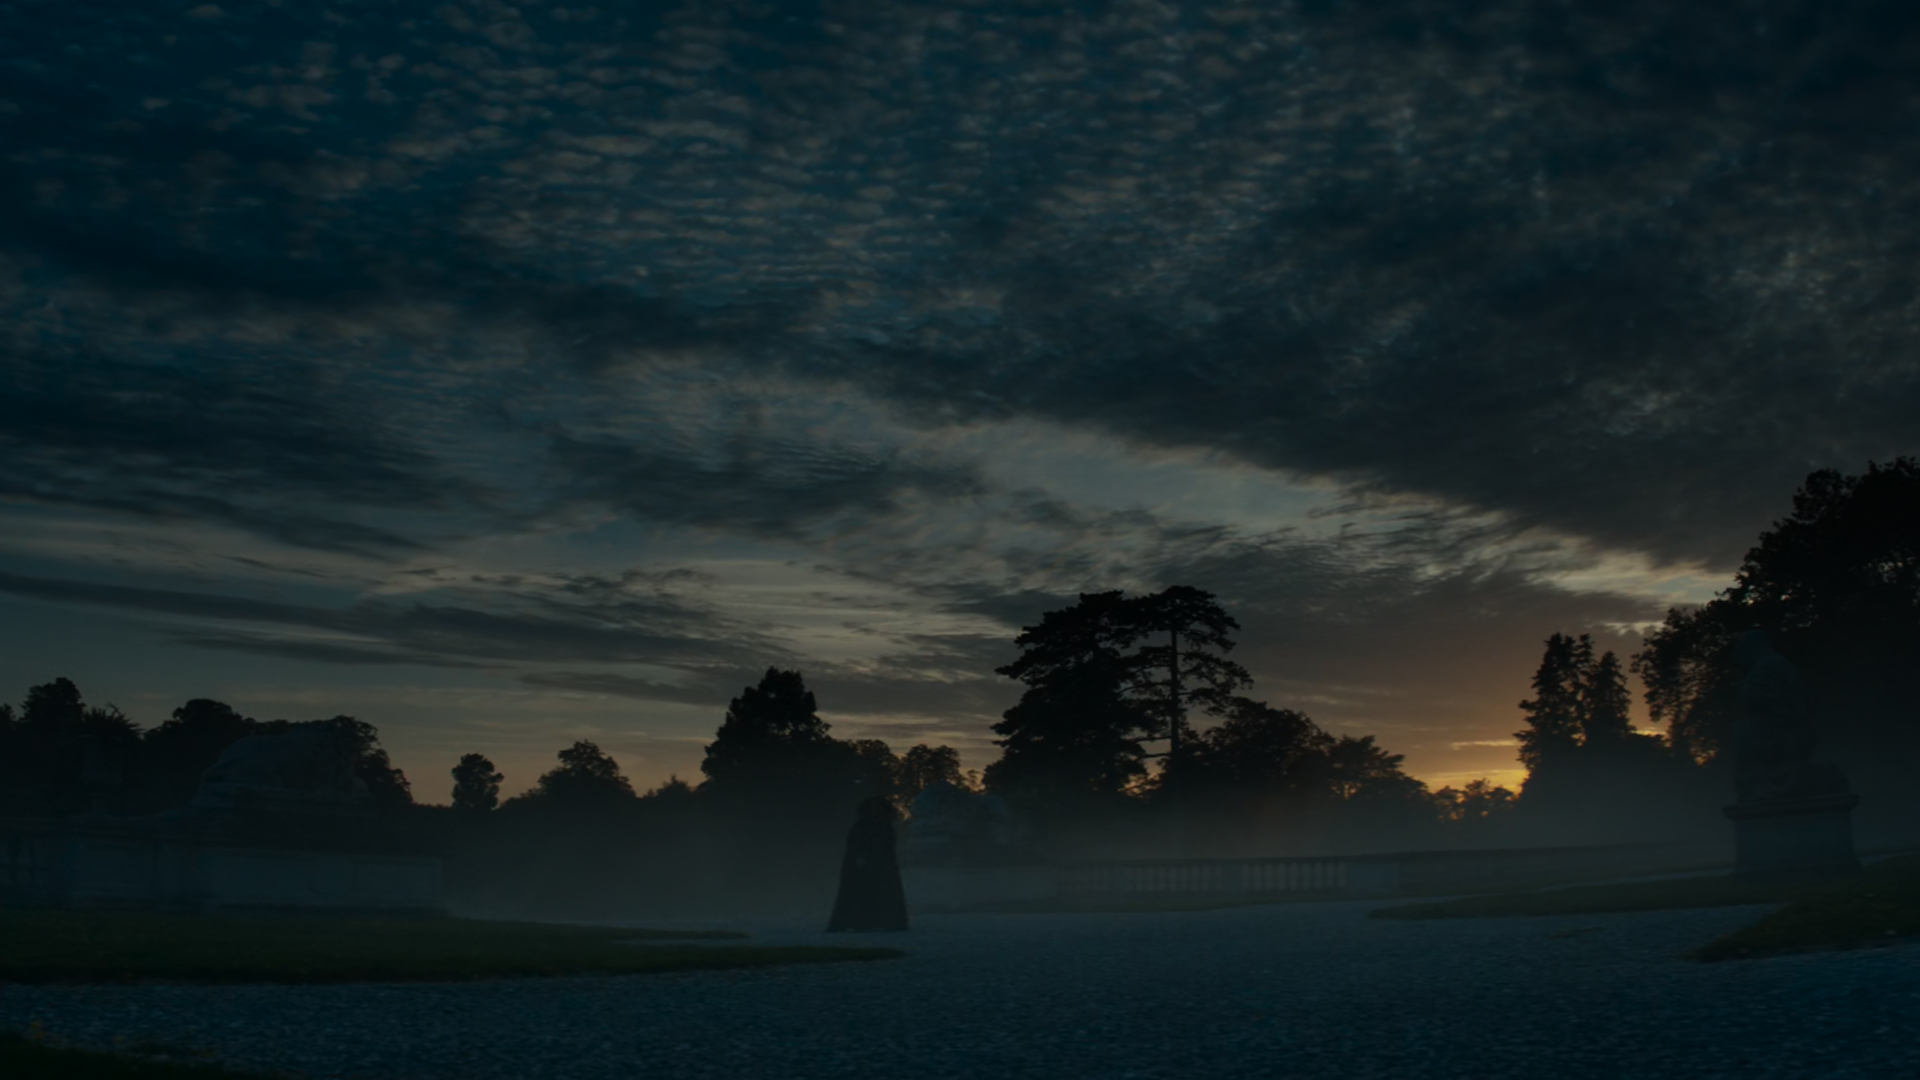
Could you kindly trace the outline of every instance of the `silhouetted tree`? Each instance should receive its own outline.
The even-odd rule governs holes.
[[[151,810],[185,806],[195,793],[200,778],[228,746],[258,730],[258,723],[219,701],[196,698],[174,709],[167,720],[142,734],[146,771],[143,801]]]
[[[482,813],[493,810],[499,804],[499,789],[504,777],[487,757],[478,753],[466,753],[451,771],[454,781],[451,800],[454,809],[472,813]]]
[[[1855,476],[1828,469],[1810,473],[1793,498],[1792,512],[1760,533],[1728,588],[1700,608],[1674,609],[1633,660],[1653,719],[1666,723],[1672,745],[1693,759],[1718,763],[1736,717],[1739,670],[1730,660],[1731,643],[1747,629],[1767,629],[1776,648],[1798,667],[1814,697],[1822,755],[1840,764],[1862,796],[1863,829],[1890,829],[1910,836],[1920,815],[1920,786],[1912,782],[1920,757],[1920,724],[1915,718],[1912,672],[1920,652],[1920,461],[1904,456]]]
[[[629,803],[635,797],[630,781],[624,776],[615,760],[592,741],[581,740],[558,752],[559,766],[541,775],[535,784],[534,797],[541,805],[564,810],[604,810]]]
[[[1189,586],[1175,585],[1156,593],[1123,603],[1121,625],[1132,632],[1126,641],[1149,640],[1129,658],[1130,679],[1156,721],[1155,730],[1169,740],[1169,763],[1181,758],[1188,730],[1187,715],[1189,705],[1197,705],[1216,716],[1226,710],[1235,693],[1251,681],[1246,669],[1225,657],[1236,646],[1229,634],[1240,627],[1219,605],[1211,593]]]
[[[646,792],[643,798],[664,803],[683,803],[695,797],[694,788],[676,775],[670,775],[668,779],[659,786]]]
[[[1029,803],[1074,802],[1117,796],[1145,772],[1139,734],[1150,721],[1136,700],[1125,693],[1124,670],[1117,655],[1098,650],[1074,663],[1058,665],[1031,683],[1020,700],[992,727],[1003,755],[985,769],[984,782],[990,791]]]
[[[355,773],[367,787],[377,807],[383,810],[401,809],[412,805],[410,783],[403,771],[392,765],[387,751],[379,745],[378,729],[372,724],[346,715],[337,715],[326,721],[347,733],[355,749]]]
[[[748,814],[760,836],[783,831],[797,836],[818,834],[828,840],[860,799],[892,793],[897,762],[884,742],[877,740],[842,741],[829,736],[830,726],[817,715],[817,701],[799,672],[769,668],[759,682],[734,699],[701,764],[709,780],[700,788],[730,814]]]
[[[1778,649],[1797,665],[1823,701],[1828,743],[1870,769],[1876,761],[1906,770],[1920,744],[1920,726],[1912,722],[1912,692],[1906,678],[1920,649],[1920,462],[1905,456],[1852,477],[1830,469],[1811,473],[1794,496],[1792,513],[1763,531],[1744,559],[1732,586],[1698,609],[1673,609],[1633,660],[1653,719],[1667,723],[1671,742],[1697,758],[1710,758],[1724,747],[1734,717],[1733,690],[1739,674],[1727,654],[1733,639],[1747,629],[1768,628]]]
[[[1170,763],[1162,778],[1166,784],[1178,784],[1195,793],[1205,793],[1244,802],[1255,799],[1269,802],[1280,797],[1304,798],[1314,792],[1327,772],[1322,763],[1336,741],[1304,714],[1292,709],[1275,708],[1264,702],[1235,697],[1227,702],[1224,719],[1216,726],[1197,735],[1184,762]]]
[[[937,784],[944,783],[963,788],[968,784],[961,770],[958,752],[951,746],[930,746],[926,744],[917,744],[900,755],[896,783],[898,798],[902,804],[908,804],[922,791]]]
[[[1580,720],[1582,745],[1589,750],[1604,751],[1616,748],[1629,740],[1634,734],[1629,714],[1631,698],[1620,663],[1613,652],[1607,651],[1583,673],[1580,686]]]
[[[806,755],[795,751],[823,746],[829,741],[828,726],[817,714],[816,699],[799,672],[769,667],[757,685],[745,688],[731,703],[713,742],[706,746],[701,768],[717,789],[743,782],[765,782],[770,771],[785,772],[795,760]]]
[[[1190,703],[1218,712],[1247,678],[1244,670],[1223,656],[1234,646],[1228,634],[1238,626],[1205,591],[1176,585],[1152,596],[1129,599],[1119,590],[1081,594],[1074,606],[1044,613],[1038,625],[1024,627],[1014,641],[1021,655],[997,672],[1027,684],[1021,701],[993,727],[1004,755],[984,775],[989,788],[1033,800],[1049,788],[1069,799],[1116,794],[1135,785],[1145,773],[1142,739],[1164,737],[1170,740],[1170,757],[1179,757]]]
[[[1577,639],[1556,632],[1547,639],[1545,651],[1533,680],[1534,697],[1519,704],[1528,726],[1514,735],[1520,743],[1519,758],[1532,775],[1549,773],[1571,757],[1579,745],[1584,722],[1582,686],[1584,679],[1584,661],[1591,656],[1591,640],[1586,634]]]
[[[1399,800],[1425,794],[1423,783],[1403,772],[1404,755],[1391,753],[1376,745],[1374,735],[1359,736],[1340,736],[1325,752],[1327,788],[1338,798],[1346,801],[1367,800]]]
[[[1084,679],[1086,671],[1097,668],[1112,675],[1117,685],[1127,669],[1120,661],[1140,633],[1122,591],[1114,590],[1100,593],[1082,593],[1074,606],[1043,613],[1040,624],[1023,628],[1014,643],[1022,651],[1014,662],[996,669],[997,673],[1020,681],[1031,687],[1047,685],[1061,678]]]
[[[115,707],[87,708],[77,686],[68,678],[59,678],[30,688],[17,718],[9,727],[15,769],[16,799],[21,809],[32,813],[69,814],[89,809],[89,787],[120,788],[138,759],[139,735],[137,726]]]
[[[1482,824],[1500,819],[1512,811],[1516,801],[1515,794],[1503,786],[1496,786],[1485,778],[1477,778],[1467,782],[1459,789],[1444,786],[1432,795],[1442,817],[1447,820],[1471,825]]]
[[[1668,741],[1677,755],[1696,762],[1710,761],[1726,744],[1736,718],[1738,673],[1731,656],[1732,641],[1751,623],[1750,612],[1736,606],[1714,603],[1690,610],[1670,609],[1662,626],[1646,638],[1646,646],[1632,659],[1632,670],[1641,679],[1651,720],[1666,724]]]
[[[861,799],[878,795],[894,801],[899,792],[900,761],[885,741],[876,739],[861,739],[844,742],[859,767],[856,781],[862,789]]]
[[[1520,760],[1529,768],[1521,796],[1528,805],[1538,807],[1550,803],[1562,811],[1578,804],[1617,803],[1625,788],[1634,784],[1667,784],[1675,779],[1663,760],[1668,756],[1663,739],[1634,731],[1629,714],[1631,698],[1619,660],[1610,650],[1596,658],[1590,636],[1550,635],[1533,682],[1535,697],[1520,704],[1529,726],[1517,734]]]
[[[410,782],[403,771],[393,766],[386,750],[380,746],[377,726],[347,715],[337,715],[321,721],[342,731],[346,742],[353,748],[355,774],[367,788],[377,808],[383,811],[404,809],[413,805]],[[283,718],[256,724],[255,734],[269,734],[286,730],[293,724]]]
[[[16,736],[17,722],[11,704],[0,703],[0,814],[11,810],[14,797],[22,788],[17,776],[25,770],[20,760]]]

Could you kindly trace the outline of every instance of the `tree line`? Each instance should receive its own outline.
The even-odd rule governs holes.
[[[192,699],[175,709],[163,723],[145,730],[114,705],[88,706],[74,681],[63,677],[29,688],[18,710],[0,703],[0,813],[61,816],[91,810],[116,813],[145,813],[184,807],[192,797],[202,775],[229,745],[247,736],[286,730],[290,720],[258,721],[212,699]],[[411,783],[380,745],[375,726],[348,716],[335,716],[322,722],[341,728],[353,749],[355,770],[378,808],[389,810],[412,805]]]
[[[1816,471],[1795,496],[1793,513],[1762,533],[1729,588],[1701,608],[1673,609],[1627,664],[1583,635],[1549,635],[1515,736],[1526,779],[1518,794],[1482,779],[1432,792],[1371,736],[1328,733],[1304,713],[1250,696],[1251,676],[1231,658],[1240,626],[1211,593],[1181,584],[1154,593],[1092,592],[1020,630],[1014,661],[995,670],[1021,685],[1020,699],[991,727],[1001,754],[978,775],[963,774],[953,747],[918,745],[897,754],[882,740],[834,738],[800,672],[770,668],[731,702],[704,755],[698,785],[676,779],[638,794],[612,757],[591,741],[574,742],[524,794],[501,801],[502,774],[482,754],[467,754],[452,768],[452,813],[467,819],[609,821],[634,813],[753,833],[777,848],[803,834],[834,836],[859,798],[881,793],[907,807],[916,793],[938,782],[995,794],[1055,838],[1179,823],[1186,849],[1298,825],[1342,837],[1389,833],[1415,839],[1484,835],[1498,822],[1579,820],[1632,811],[1707,819],[1720,796],[1737,679],[1729,647],[1743,629],[1766,627],[1820,695],[1822,730],[1870,800],[1888,808],[1913,806],[1911,775],[1920,738],[1909,674],[1920,651],[1920,466],[1904,457],[1855,477]],[[122,813],[184,805],[200,773],[235,739],[285,725],[254,720],[219,702],[196,698],[147,731],[112,706],[89,707],[69,679],[32,687],[18,711],[0,705],[0,774],[7,813],[76,813],[111,789]],[[384,810],[412,805],[409,779],[391,764],[372,725],[340,715],[356,746],[356,771]],[[1649,714],[1665,731],[1637,731],[1630,718],[1629,669],[1642,679]]]
[[[1641,680],[1649,717],[1663,732],[1636,732],[1628,717],[1629,694],[1620,662],[1611,651],[1595,657],[1590,636],[1551,636],[1533,680],[1534,696],[1520,703],[1527,725],[1516,735],[1528,776],[1517,805],[1522,809],[1605,808],[1635,802],[1694,808],[1730,797],[1730,754],[1741,676],[1732,645],[1746,630],[1766,630],[1776,649],[1798,668],[1812,694],[1821,755],[1841,766],[1862,798],[1860,817],[1869,838],[1909,838],[1920,815],[1920,786],[1913,779],[1920,757],[1920,716],[1912,673],[1920,668],[1920,461],[1902,456],[1853,476],[1828,468],[1810,473],[1793,497],[1792,511],[1761,532],[1728,586],[1702,606],[1670,609],[1627,665]]]

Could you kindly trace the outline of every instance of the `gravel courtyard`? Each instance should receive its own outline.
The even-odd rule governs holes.
[[[108,1046],[118,1037],[214,1049],[234,1064],[297,1069],[315,1078],[454,1078],[805,1077],[1541,1077],[1920,1078],[1920,948],[1909,946],[1701,966],[1679,958],[1686,949],[1755,918],[1755,908],[1523,919],[1424,921],[1368,920],[1366,903],[1328,903],[1171,914],[928,916],[905,935],[827,935],[789,925],[752,928],[768,943],[869,941],[907,948],[906,959],[741,972],[416,986],[36,988],[0,985],[0,1026],[19,1029],[36,1020],[59,1038]]]

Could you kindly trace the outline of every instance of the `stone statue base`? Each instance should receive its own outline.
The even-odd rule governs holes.
[[[1860,799],[1856,794],[1839,793],[1760,800],[1725,807],[1724,812],[1735,826],[1737,876],[1766,876],[1855,873],[1861,869],[1853,844],[1851,814]]]

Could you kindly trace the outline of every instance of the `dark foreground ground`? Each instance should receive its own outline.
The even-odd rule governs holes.
[[[1415,921],[1367,919],[1368,904],[1347,902],[1156,914],[928,916],[907,934],[851,936],[908,949],[905,959],[759,970],[442,985],[175,987],[0,987],[0,1028],[39,1024],[54,1037],[106,1047],[117,1039],[210,1049],[237,1065],[364,1080],[678,1077],[1541,1077],[1920,1078],[1920,1048],[1911,1027],[1920,1010],[1920,945],[1709,964],[1684,960],[1686,951],[1756,918],[1765,908],[1743,907],[1605,915]],[[765,944],[847,943],[808,928],[759,926],[754,939]]]

